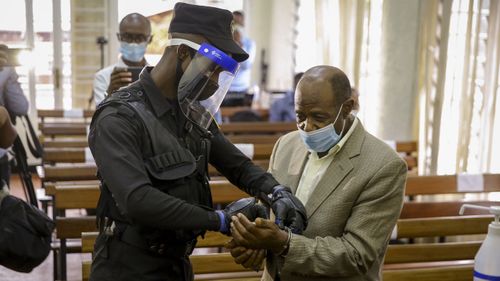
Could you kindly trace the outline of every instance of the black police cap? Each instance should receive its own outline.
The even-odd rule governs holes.
[[[230,11],[213,7],[195,5],[179,2],[174,7],[173,17],[170,24],[168,33],[184,33],[197,34],[206,37],[209,42],[217,48],[231,55],[236,61],[241,62],[247,59],[250,56],[233,40],[231,24],[232,26],[233,16]]]

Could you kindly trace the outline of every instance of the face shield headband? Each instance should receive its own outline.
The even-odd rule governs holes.
[[[211,45],[206,43],[200,45],[191,41],[178,38],[170,40],[167,45],[172,46],[185,45],[195,50],[196,52],[185,71],[182,74],[178,82],[177,97],[181,108],[185,116],[191,121],[206,129],[212,121],[212,117],[218,110],[239,68],[239,64],[228,55]]]

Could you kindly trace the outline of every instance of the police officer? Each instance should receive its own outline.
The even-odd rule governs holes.
[[[95,245],[90,280],[193,280],[193,275],[189,258],[198,236],[209,230],[230,234],[231,216],[240,212],[252,220],[266,215],[253,199],[244,199],[229,205],[225,210],[213,211],[207,172],[209,162],[231,182],[249,194],[267,201],[276,215],[276,221],[279,226],[289,226],[293,231],[300,232],[306,227],[305,207],[291,193],[289,188],[282,186],[269,174],[254,164],[227,140],[212,121],[212,114],[217,111],[239,66],[249,56],[233,41],[231,29],[232,13],[226,10],[177,2],[174,8],[174,15],[169,28],[169,41],[160,62],[154,67],[146,67],[142,72],[139,80],[107,97],[97,108],[90,127],[89,144],[98,167],[98,176],[101,181],[101,194],[97,210],[100,232]]]

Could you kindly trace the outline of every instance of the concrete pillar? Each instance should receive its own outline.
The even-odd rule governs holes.
[[[413,140],[417,139],[416,121],[417,97],[418,67],[419,58],[418,53],[419,27],[419,14],[421,2],[412,0],[384,0],[382,22],[381,39],[381,64],[379,92],[376,104],[362,104],[367,107],[375,106],[376,116],[378,125],[373,133],[382,139],[391,140]],[[364,93],[369,96],[372,93]]]
[[[100,68],[100,53],[99,46],[96,42],[97,37],[104,36],[110,41],[113,48],[116,48],[116,44],[113,40],[117,35],[111,34],[115,29],[110,27],[110,22],[114,23],[113,27],[116,27],[116,0],[107,1],[97,0],[71,0],[71,37],[72,75],[72,96],[74,108],[86,108],[92,93],[93,76]],[[117,58],[110,58],[109,54],[116,54],[116,51],[110,50],[109,43],[105,48],[104,52],[105,56],[105,66]],[[114,12],[110,13],[111,9]]]

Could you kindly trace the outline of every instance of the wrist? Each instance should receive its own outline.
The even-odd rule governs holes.
[[[280,230],[277,239],[278,242],[276,246],[272,250],[275,255],[284,256],[288,251],[289,246],[291,238],[291,234],[292,234],[291,230],[287,228],[286,230]]]

